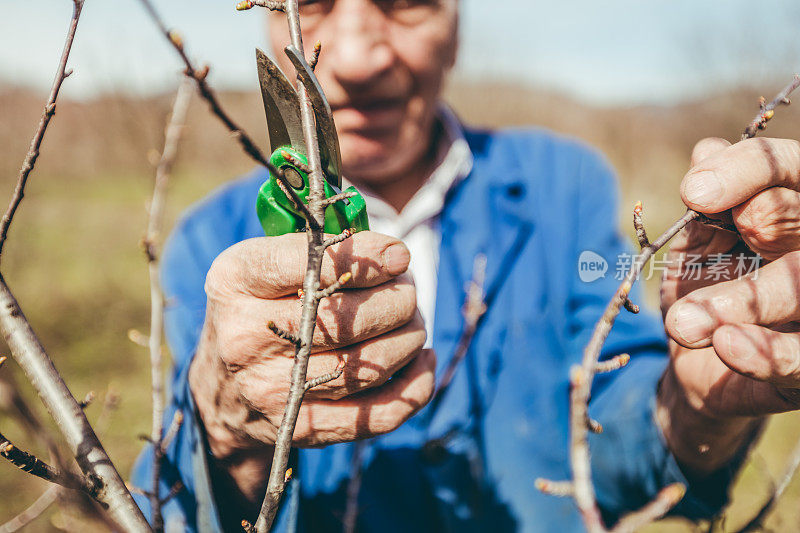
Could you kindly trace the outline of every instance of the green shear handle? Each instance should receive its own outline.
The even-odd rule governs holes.
[[[310,191],[308,174],[300,170],[284,153],[307,168],[308,162],[305,152],[306,148],[301,124],[299,99],[296,91],[279,68],[261,50],[256,50],[259,79],[263,98],[272,153],[270,161],[276,168],[281,169],[300,200],[305,202]],[[341,187],[340,165],[341,161],[338,139],[330,107],[312,70],[296,48],[289,46],[284,50],[296,69],[300,78],[304,80],[315,114],[322,166],[325,177],[324,187],[325,199],[335,196]],[[275,176],[270,173],[270,177],[260,188],[256,201],[257,214],[266,235],[273,236],[302,231],[306,228],[306,221],[293,202],[283,191]],[[326,207],[324,219],[324,232],[338,235],[348,229],[356,232],[369,229],[365,199],[351,186],[345,192],[353,192],[354,196],[336,202]]]
[[[270,173],[270,178],[260,187],[256,204],[258,216],[266,236],[273,236],[304,231],[306,226],[306,221],[296,208],[292,200],[284,194],[275,176]],[[337,202],[325,208],[324,231],[331,234],[339,234],[349,228],[355,232],[369,229],[365,199],[351,186],[343,192],[355,192],[354,196]],[[307,165],[306,157],[289,146],[285,146],[274,151],[269,161],[288,175],[288,180],[301,200],[305,201],[310,191],[308,175],[285,159],[282,152],[287,152],[295,159]],[[325,197],[329,198],[337,194],[327,181],[324,184]],[[300,180],[292,179],[298,175]]]

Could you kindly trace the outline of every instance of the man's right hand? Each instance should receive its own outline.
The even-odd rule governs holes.
[[[338,378],[306,392],[293,439],[294,446],[313,447],[366,438],[394,430],[428,402],[434,388],[435,355],[429,350],[423,350],[426,334],[416,303],[415,287],[405,274],[409,263],[409,251],[400,241],[377,233],[362,232],[326,250],[321,279],[322,289],[348,271],[353,275],[345,290],[321,301],[308,369],[308,380],[333,371],[345,357],[344,373]],[[307,238],[303,233],[245,240],[225,250],[213,263],[206,278],[207,309],[205,323],[189,375],[190,386],[214,456],[222,460],[257,451],[262,458],[274,443],[289,389],[295,347],[266,328],[270,320],[283,330],[297,332],[302,305],[297,295],[306,272]]]

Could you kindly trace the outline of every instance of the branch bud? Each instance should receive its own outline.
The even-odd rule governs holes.
[[[178,32],[174,30],[169,30],[168,36],[171,42],[178,48],[182,50],[183,48],[183,41],[181,36]]]
[[[255,5],[249,0],[243,0],[236,5],[236,10],[238,11],[242,11],[251,9]]]

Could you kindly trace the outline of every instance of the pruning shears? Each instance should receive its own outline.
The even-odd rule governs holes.
[[[256,49],[258,73],[267,122],[271,154],[270,161],[275,167],[283,171],[285,179],[304,203],[310,191],[308,174],[299,168],[308,166],[307,150],[302,129],[299,98],[297,92],[280,69],[263,51]],[[310,66],[295,47],[290,46],[284,49],[305,86],[314,110],[322,165],[325,178],[324,189],[325,197],[329,198],[339,193],[341,186],[341,157],[338,139],[330,106]],[[305,231],[306,220],[294,203],[283,191],[277,177],[270,172],[269,178],[260,188],[256,204],[258,217],[267,237]],[[349,229],[355,232],[369,229],[365,200],[352,185],[346,191],[355,195],[328,206],[325,211],[324,228],[325,233],[339,234]]]

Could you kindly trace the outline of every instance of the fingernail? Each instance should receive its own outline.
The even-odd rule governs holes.
[[[392,245],[385,250],[382,255],[383,263],[388,273],[393,276],[396,276],[406,271],[408,267],[410,259],[410,254],[406,246],[401,243],[397,243]]]
[[[714,322],[707,312],[697,305],[689,303],[684,304],[680,304],[674,316],[674,330],[683,341],[688,344],[693,344],[701,341],[710,338],[713,332]]]
[[[715,172],[711,171],[701,171],[687,177],[683,189],[685,200],[702,207],[712,207],[722,196],[724,192],[723,184]]]
[[[730,333],[733,328],[729,327],[723,332],[725,344],[727,342],[727,356],[732,360],[743,362],[748,360],[758,353],[758,348],[747,334],[738,334],[734,336]]]

